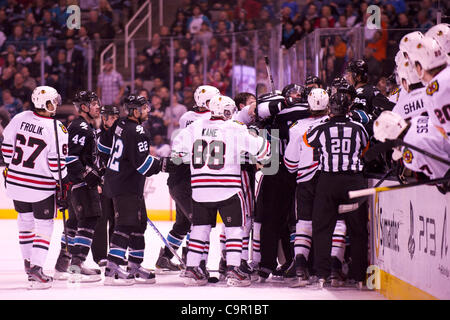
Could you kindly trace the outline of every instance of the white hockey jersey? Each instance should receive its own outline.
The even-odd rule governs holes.
[[[423,88],[418,88],[413,90],[408,93],[402,94],[394,107],[392,111],[401,115],[403,119],[409,119],[418,116],[427,111],[426,107],[425,105],[427,101],[426,92],[426,87],[421,87]]]
[[[429,117],[420,116],[412,119],[411,122],[411,126],[404,138],[404,142],[415,146],[445,159],[448,159],[448,155],[450,154],[450,144],[432,123]],[[432,179],[444,177],[445,174],[450,168],[449,166],[431,158],[417,151],[411,149],[407,147],[403,147],[401,151],[404,164],[409,169],[416,172],[422,172]]]
[[[450,66],[448,66],[434,77],[429,83],[426,89],[426,94],[430,102],[425,105],[428,110],[428,114],[432,122],[439,130],[441,134],[446,135],[450,138]]]
[[[210,111],[208,110],[204,110],[206,111],[189,111],[185,113],[180,117],[179,121],[180,129],[183,129],[196,120],[201,119],[209,119],[211,115]]]
[[[182,131],[175,137],[172,148],[172,154],[183,158],[184,162],[190,161],[192,194],[193,199],[198,202],[215,202],[225,200],[242,190],[241,173],[241,154],[247,152],[255,156],[260,161],[270,158],[270,144],[261,137],[252,136],[245,125],[234,120],[228,121],[217,119],[203,119],[194,122]]]
[[[55,193],[57,181],[59,180],[58,169],[58,155],[56,145],[54,123],[55,119],[41,116],[31,111],[25,111],[16,115],[11,121],[5,129],[3,133],[4,139],[2,146],[2,151],[5,161],[8,165],[8,172],[6,180],[6,188],[8,197],[16,200],[33,203],[47,198]],[[62,179],[67,175],[66,162],[66,157],[68,149],[68,133],[64,125],[56,119]]]
[[[313,158],[314,149],[306,145],[303,138],[304,134],[311,128],[328,118],[328,116],[323,116],[321,117],[311,117],[299,120],[289,129],[289,142],[285,150],[284,161],[285,165],[289,172],[293,173],[297,172],[297,176],[296,179],[297,183],[309,181],[312,178],[319,167],[319,161]]]

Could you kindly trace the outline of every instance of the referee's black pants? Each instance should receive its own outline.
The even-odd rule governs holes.
[[[367,182],[361,173],[353,173],[349,172],[337,173],[322,172],[318,181],[314,203],[312,222],[313,232],[314,254],[314,259],[315,269],[319,278],[326,278],[329,276],[331,267],[331,258],[332,236],[338,218],[344,217],[347,227],[347,229],[351,244],[350,254],[352,261],[351,269],[349,274],[354,280],[363,281],[365,277],[368,260],[368,234],[367,223],[368,215],[366,202],[360,205],[358,209],[341,215],[337,212],[340,204],[348,204],[357,202],[357,200],[348,198],[348,191],[362,189],[367,187]]]
[[[289,225],[294,209],[296,180],[294,175],[288,172],[284,165],[280,164],[278,173],[274,175],[267,175],[263,176],[257,202],[256,209],[258,217],[261,222],[261,232],[260,236],[261,258],[260,267],[271,271],[275,270],[277,266],[278,246],[279,240],[281,240],[284,248],[285,257],[288,263],[293,259],[293,250],[289,249],[290,235]]]

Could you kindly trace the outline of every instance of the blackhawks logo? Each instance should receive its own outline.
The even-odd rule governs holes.
[[[405,149],[403,153],[403,161],[406,163],[411,163],[413,159],[413,155],[411,151],[409,149]]]
[[[428,85],[427,89],[426,90],[427,95],[433,95],[437,90],[438,92],[439,86],[437,80],[434,81]]]

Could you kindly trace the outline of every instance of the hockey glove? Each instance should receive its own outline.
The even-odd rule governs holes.
[[[160,171],[162,172],[166,172],[171,173],[176,171],[177,167],[177,165],[176,164],[172,162],[171,157],[162,157],[164,158],[160,158]]]
[[[351,119],[364,125],[368,123],[370,120],[370,119],[366,112],[360,109],[358,109],[350,111],[350,115]]]
[[[101,182],[101,178],[99,173],[98,172],[95,168],[87,167],[84,173],[83,174],[83,178],[88,187],[88,188],[93,189],[97,187]]]
[[[58,183],[57,185],[56,194],[56,203],[59,210],[66,210],[68,207],[68,192],[70,191],[71,187],[71,182],[69,182],[67,177],[62,180],[62,185],[61,187]]]

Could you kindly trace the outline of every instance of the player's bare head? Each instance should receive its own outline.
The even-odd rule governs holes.
[[[220,94],[220,92],[216,87],[208,85],[202,85],[196,88],[194,95],[194,98],[196,105],[198,108],[209,109],[209,103],[212,98],[216,95]]]
[[[125,99],[124,104],[125,111],[126,109],[128,113],[128,117],[141,123],[147,120],[150,109],[148,100],[144,97],[136,95],[130,95]]]
[[[85,115],[91,119],[97,119],[100,115],[100,101],[96,93],[91,91],[83,91],[77,92],[74,98],[73,103],[77,109],[79,113]]]
[[[57,91],[57,90],[52,87],[46,86],[38,86],[33,90],[32,94],[31,99],[35,107],[36,112],[52,116],[56,114],[57,109],[61,104],[61,97]]]
[[[253,94],[249,92],[241,92],[237,94],[234,99],[236,107],[240,110],[245,106],[251,104],[252,102],[256,102],[256,96]]]
[[[222,95],[216,95],[211,99],[209,104],[209,108],[211,112],[211,118],[221,118],[225,120],[227,120],[231,119],[236,110],[236,106],[234,100],[229,97]]]

